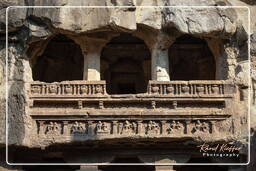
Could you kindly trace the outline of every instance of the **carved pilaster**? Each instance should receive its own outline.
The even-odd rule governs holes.
[[[173,107],[173,109],[177,109],[177,101],[173,101],[172,103]]]
[[[138,128],[137,129],[137,133],[138,135],[142,135],[143,133],[143,126],[142,121],[137,121]]]
[[[185,123],[184,127],[185,126],[184,130],[184,134],[189,134],[191,132],[190,128],[189,124],[190,126],[191,121],[190,120],[186,120]]]
[[[112,121],[112,132],[114,135],[118,134],[118,121]]]
[[[81,100],[79,100],[78,103],[78,108],[81,109],[83,108],[83,105]]]
[[[94,130],[95,132],[94,128],[93,121],[88,121],[88,135],[90,136],[94,135]]]
[[[166,121],[161,121],[161,131],[162,135],[167,135],[167,130]]]
[[[38,121],[39,125],[39,136],[43,136],[45,131],[44,129],[44,125],[45,121]]]
[[[67,121],[63,121],[63,135],[65,136],[69,136],[70,134],[69,128],[68,125],[69,122]]]
[[[99,109],[104,109],[104,102],[103,101],[99,101]]]
[[[216,121],[210,121],[210,124],[211,130],[210,130],[212,134],[215,134],[216,133],[216,129],[215,125]]]

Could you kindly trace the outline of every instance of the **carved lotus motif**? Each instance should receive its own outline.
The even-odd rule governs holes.
[[[160,93],[159,92],[159,87],[156,85],[152,85],[151,89],[154,94]]]
[[[204,86],[202,85],[197,85],[196,90],[198,93],[203,93],[204,91]]]
[[[40,90],[41,92],[40,87],[41,86],[33,86],[31,89],[31,93],[34,94],[40,94]]]
[[[49,93],[52,94],[57,94],[57,85],[50,85],[49,88]]]
[[[82,85],[80,89],[80,93],[83,94],[88,94],[88,86],[84,85]]]
[[[70,85],[65,85],[65,93],[68,94],[72,94],[72,86]]]
[[[103,89],[101,85],[96,85],[95,90],[97,95],[98,94],[103,94]]]
[[[212,91],[212,93],[217,94],[219,92],[219,88],[218,85],[212,85],[211,89]]]
[[[168,94],[170,94],[174,92],[174,87],[172,86],[168,86],[166,89]]]
[[[182,93],[186,93],[185,94],[189,93],[190,88],[188,88],[190,87],[186,85],[182,85],[181,89]]]

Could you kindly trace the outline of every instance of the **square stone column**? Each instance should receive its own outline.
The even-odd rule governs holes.
[[[151,63],[152,71],[152,80],[163,81],[170,81],[169,70],[169,62],[168,49],[161,49],[156,47],[151,50],[152,55],[151,57],[152,65]]]
[[[169,56],[168,51],[171,44],[175,41],[176,37],[170,37],[170,36],[165,34],[161,32],[156,35],[154,40],[155,40],[150,47],[151,51],[151,62],[152,80],[161,81],[170,81],[169,68]]]
[[[84,72],[83,79],[86,80],[93,81],[97,81],[101,80],[100,75],[100,52],[98,51],[89,51],[88,53],[84,55]]]
[[[176,170],[173,170],[173,166],[155,166],[155,171],[174,171]]]
[[[84,80],[95,81],[99,81],[101,80],[100,75],[100,60],[102,48],[104,47],[107,41],[102,39],[91,38],[85,37],[79,42],[81,42],[80,45],[82,49],[84,57],[84,67],[83,78]]]

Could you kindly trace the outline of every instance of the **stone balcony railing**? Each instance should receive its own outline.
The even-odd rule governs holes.
[[[133,94],[111,95],[107,94],[105,81],[67,81],[55,83],[31,82],[29,98],[31,103],[30,108],[30,114],[37,124],[38,128],[37,133],[41,140],[49,140],[53,138],[61,142],[65,141],[110,138],[120,138],[129,136],[138,137],[161,137],[178,138],[182,137],[209,136],[221,134],[231,134],[234,127],[232,123],[232,107],[236,91],[236,86],[225,81],[212,81],[149,81],[147,92],[140,94]],[[226,133],[222,128],[227,127]]]

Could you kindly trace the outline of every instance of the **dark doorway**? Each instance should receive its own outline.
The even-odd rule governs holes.
[[[32,67],[33,76],[33,80],[37,81],[50,82],[57,82],[71,80],[83,80],[83,55],[81,50],[79,46],[75,42],[64,35],[59,34],[51,39],[42,55],[37,57],[36,63]]]
[[[146,92],[147,88],[148,81],[151,76],[151,63],[150,52],[146,45],[145,45],[144,41],[130,34],[122,34],[117,37],[112,39],[103,49],[101,55],[101,78],[107,82],[107,92],[110,94],[131,94],[142,93]]]
[[[215,79],[215,75],[216,69],[214,56],[212,54],[207,44],[207,42],[202,39],[193,37],[188,35],[185,35],[181,37],[176,39],[175,43],[170,46],[169,50],[170,72],[170,76],[171,80],[213,80]]]

